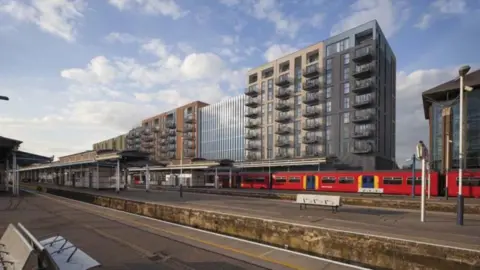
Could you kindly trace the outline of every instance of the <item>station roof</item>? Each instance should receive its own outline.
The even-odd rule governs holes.
[[[451,100],[457,97],[459,93],[459,77],[451,80],[427,90],[422,93],[422,98],[423,102],[425,119],[429,119],[429,109],[433,102],[439,101],[438,102]],[[464,84],[469,86],[473,88],[480,88],[480,69],[479,69],[469,73],[465,76]]]
[[[0,160],[5,160],[3,159],[9,158],[13,151],[15,151],[16,155],[17,164],[20,166],[25,166],[30,165],[36,163],[41,163],[50,162],[53,158],[38,155],[22,151],[17,150],[22,143],[22,141],[5,137],[0,136]]]

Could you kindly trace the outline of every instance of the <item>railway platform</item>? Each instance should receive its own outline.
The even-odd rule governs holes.
[[[42,238],[61,234],[102,264],[102,269],[209,269],[224,269],[228,270],[249,269],[331,269],[335,270],[362,269],[358,267],[274,248],[205,232],[159,221],[86,204],[76,202],[63,198],[43,194],[35,195],[22,192],[21,197],[12,197],[4,193],[0,193],[0,233],[4,231],[9,223],[21,222],[38,238]]]
[[[427,212],[425,223],[420,222],[420,214],[418,210],[391,209],[374,207],[352,206],[346,205],[340,208],[338,213],[334,214],[329,209],[310,207],[305,210],[300,210],[298,205],[290,201],[274,200],[234,196],[222,196],[199,193],[184,193],[181,198],[178,191],[156,191],[146,192],[142,190],[127,190],[117,194],[112,191],[101,191],[80,189],[80,191],[92,194],[105,195],[127,199],[184,207],[188,207],[205,210],[263,218],[305,225],[339,229],[362,233],[441,245],[480,250],[480,216],[475,214],[465,214],[465,226],[456,226],[456,217],[455,213]],[[62,187],[62,189],[75,190],[72,188]]]

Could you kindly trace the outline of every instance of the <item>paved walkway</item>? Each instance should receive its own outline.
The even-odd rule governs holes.
[[[310,207],[305,210],[299,210],[299,206],[291,201],[269,200],[253,198],[225,196],[195,193],[184,193],[183,198],[179,198],[179,193],[170,191],[156,191],[148,192],[136,190],[123,191],[118,195],[112,191],[94,191],[85,189],[81,191],[120,197],[171,205],[218,211],[226,213],[264,218],[313,226],[332,228],[374,235],[398,238],[435,244],[480,250],[480,215],[465,215],[465,226],[456,226],[456,215],[452,213],[427,213],[426,223],[420,223],[420,215],[418,211],[406,210],[400,210],[347,206],[340,208],[340,213],[333,214],[329,208]]]
[[[102,264],[104,269],[219,269],[231,270],[246,269],[323,269],[342,270],[355,269],[355,267],[261,245],[234,239],[138,216],[73,201],[63,198],[42,194],[33,196],[26,194],[19,198],[13,198],[4,194],[0,198],[0,232],[4,231],[9,222],[22,222],[38,239],[58,233],[70,240]]]

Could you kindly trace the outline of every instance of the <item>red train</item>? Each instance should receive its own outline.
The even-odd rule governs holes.
[[[328,192],[348,192],[353,193],[362,192],[377,193],[393,195],[411,195],[412,191],[412,172],[405,170],[400,170],[396,171],[377,171],[369,172],[337,171],[315,172],[278,172],[272,173],[270,177],[268,173],[263,173],[245,172],[232,174],[232,186],[241,188],[287,190],[306,190]],[[448,180],[448,196],[457,196],[458,188],[458,171],[452,171],[447,174],[443,174],[436,172],[430,172],[430,192],[431,196],[436,196],[443,195]],[[463,186],[462,190],[465,197],[471,197],[480,198],[480,171],[469,171],[464,173]],[[417,171],[415,175],[415,195],[421,195],[421,172]],[[228,175],[222,173],[218,175],[223,187],[228,187]]]

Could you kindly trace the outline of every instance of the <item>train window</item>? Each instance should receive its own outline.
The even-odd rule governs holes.
[[[331,184],[335,183],[336,179],[335,177],[322,177],[322,183],[325,184]]]
[[[352,177],[340,177],[339,179],[339,183],[342,184],[353,184],[354,182],[354,178]]]
[[[480,178],[478,177],[464,177],[462,180],[462,184],[465,186],[480,186]],[[456,181],[457,186],[459,182],[459,178],[457,176]]]
[[[264,183],[265,181],[265,179],[263,178],[256,178],[255,181],[257,183]]]
[[[290,177],[289,180],[290,183],[299,183],[300,181],[300,177]]]
[[[285,183],[286,181],[286,177],[277,177],[276,179],[275,177],[275,182],[278,183]]]
[[[415,180],[415,185],[421,185],[421,177],[416,177]],[[407,185],[412,185],[412,177],[408,177],[407,180]]]
[[[245,182],[249,183],[254,182],[254,179],[249,178],[245,178],[244,181]]]
[[[403,182],[401,177],[384,177],[383,180],[383,184],[388,185],[401,185],[402,183]]]

